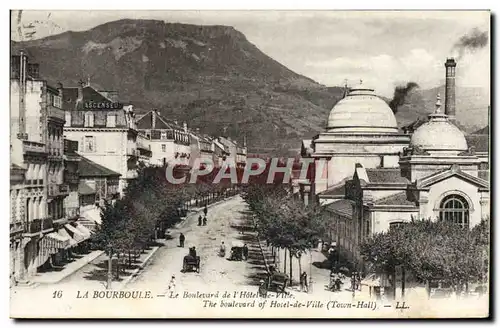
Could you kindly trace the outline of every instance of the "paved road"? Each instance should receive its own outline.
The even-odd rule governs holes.
[[[223,288],[230,290],[239,290],[244,286],[256,286],[259,275],[263,273],[264,268],[260,253],[255,240],[255,235],[249,231],[248,223],[245,217],[247,209],[246,205],[240,197],[235,197],[225,202],[215,205],[208,210],[207,226],[197,226],[197,215],[190,216],[178,229],[170,231],[173,239],[166,241],[165,247],[160,248],[142,274],[127,286],[131,289],[140,289],[147,288],[162,293],[167,289],[171,276],[175,275],[177,288],[180,292],[184,291],[209,290],[219,290]],[[200,273],[191,272],[181,273],[183,257],[187,254],[189,246],[195,246],[198,254],[201,258],[201,266]],[[249,244],[249,261],[227,261],[232,241],[238,241]],[[226,244],[227,253],[226,258],[218,257],[218,251],[222,241]],[[179,242],[178,238],[181,232],[186,236],[185,248],[178,247]],[[242,234],[245,227],[247,231]]]

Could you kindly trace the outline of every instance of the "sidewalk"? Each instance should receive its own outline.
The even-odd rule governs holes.
[[[54,271],[41,273],[37,273],[32,279],[33,282],[37,284],[52,284],[57,283],[76,272],[77,271],[100,256],[105,252],[101,250],[96,250],[70,263],[66,264],[65,268],[59,271]]]

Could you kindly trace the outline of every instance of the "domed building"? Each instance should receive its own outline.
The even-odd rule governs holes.
[[[396,119],[391,109],[381,98],[377,97],[373,89],[360,84],[354,88],[332,108],[325,131],[311,140],[303,140],[302,156],[314,159],[314,169],[309,179],[300,182],[300,194],[305,202],[317,201],[326,207],[331,215],[330,242],[336,242],[339,252],[358,266],[359,271],[364,269],[359,247],[363,240],[375,233],[387,231],[392,227],[415,218],[441,220],[467,228],[471,228],[489,215],[489,170],[484,165],[484,156],[477,156],[473,147],[469,147],[466,136],[452,121],[454,117],[441,112],[441,98],[437,95],[436,110],[411,135],[399,132]],[[448,104],[454,104],[454,89],[447,85],[446,91],[451,93],[445,97]],[[450,68],[446,65],[448,78]]]
[[[310,191],[313,195],[322,193],[343,182],[346,178],[350,178],[354,172],[354,164],[360,163],[369,168],[385,167],[398,167],[399,153],[409,144],[410,136],[399,132],[394,114],[385,101],[377,96],[373,89],[361,84],[351,88],[348,94],[333,107],[330,113],[326,130],[311,140],[304,140],[302,147],[302,156],[313,158],[315,162],[315,178],[312,182]]]

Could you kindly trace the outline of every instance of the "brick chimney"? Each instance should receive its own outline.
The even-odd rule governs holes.
[[[85,82],[81,81],[80,81],[78,85],[78,96],[77,100],[78,102],[82,102],[83,100],[83,89],[85,85]]]
[[[456,111],[455,90],[455,77],[456,63],[454,58],[448,58],[445,63],[446,72],[445,87],[445,114],[449,116],[449,119],[455,120]]]
[[[152,113],[152,129],[155,129],[156,123],[157,114],[156,110],[153,110]]]

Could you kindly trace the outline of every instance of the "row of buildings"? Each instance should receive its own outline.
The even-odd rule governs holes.
[[[10,227],[10,251],[11,283],[17,285],[30,284],[41,267],[59,265],[69,251],[89,239],[96,225],[101,222],[99,206],[106,200],[111,201],[122,196],[129,180],[137,177],[137,168],[140,161],[147,165],[181,165],[191,168],[197,158],[210,159],[217,165],[241,166],[245,164],[247,151],[245,141],[242,145],[226,136],[211,137],[189,129],[186,123],[179,124],[162,116],[155,110],[139,113],[129,104],[119,103],[118,92],[98,90],[87,83],[81,83],[75,87],[67,87],[60,83],[53,87],[40,77],[38,64],[29,62],[28,57],[22,53],[12,56],[10,85],[11,93],[10,101],[11,133],[10,202],[11,206]]]
[[[363,270],[364,264],[360,254],[360,244],[372,234],[387,231],[401,223],[420,218],[446,221],[467,228],[471,228],[490,216],[489,151],[489,134],[486,128],[472,134],[466,134],[457,123],[455,113],[455,79],[456,61],[450,57],[445,64],[445,85],[444,107],[438,94],[434,113],[402,130],[398,126],[395,116],[385,101],[378,97],[373,89],[362,84],[352,87],[348,94],[334,106],[330,113],[326,130],[310,140],[303,140],[301,156],[315,160],[316,166],[313,176],[296,184],[296,190],[305,202],[318,201],[328,209],[332,218],[331,241],[336,242],[341,253],[357,266],[358,270]],[[323,170],[320,166],[320,159],[327,163]]]

